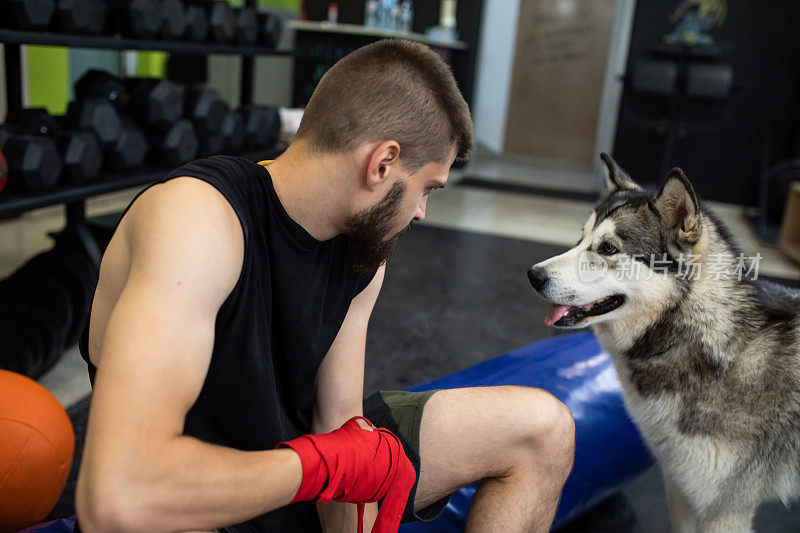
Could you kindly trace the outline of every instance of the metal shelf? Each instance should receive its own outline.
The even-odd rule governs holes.
[[[164,176],[174,169],[170,169],[147,166],[131,171],[127,176],[120,178],[115,175],[104,173],[93,182],[78,186],[67,186],[59,187],[50,193],[34,196],[23,196],[4,193],[0,194],[0,219],[9,218],[27,211],[40,208],[64,203],[68,204],[82,201],[87,198],[120,190],[149,184]],[[284,148],[272,148],[240,154],[234,154],[246,159],[255,160],[273,159],[282,152]]]
[[[283,49],[278,50],[262,46],[180,41],[142,40],[131,38],[113,36],[64,34],[45,32],[28,32],[5,29],[0,29],[0,42],[11,44],[40,45],[125,50],[140,50],[159,51],[184,54],[227,54],[251,56],[262,55],[287,56],[293,56],[295,51]]]

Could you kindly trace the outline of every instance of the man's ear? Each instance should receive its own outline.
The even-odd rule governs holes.
[[[652,202],[665,221],[668,229],[676,238],[678,242],[692,245],[697,242],[702,232],[702,221],[698,199],[690,182],[682,170],[675,167],[668,175],[658,194]]]
[[[387,140],[379,143],[372,151],[368,162],[367,173],[367,185],[371,187],[379,185],[389,177],[396,168],[399,160],[400,148],[398,143],[393,140]]]
[[[635,190],[642,190],[642,187],[635,183],[630,177],[616,162],[612,157],[605,153],[601,153],[600,157],[604,165],[606,181],[606,190],[608,194],[612,193],[620,189]]]

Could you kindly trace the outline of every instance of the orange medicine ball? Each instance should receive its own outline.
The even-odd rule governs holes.
[[[56,398],[45,388],[29,378],[13,372],[0,370],[0,532],[15,531],[41,522],[54,507],[63,490],[71,467],[75,442],[73,429],[67,414]]]

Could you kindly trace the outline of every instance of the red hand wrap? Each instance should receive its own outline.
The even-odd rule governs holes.
[[[369,422],[366,418],[357,416],[344,423],[340,428],[329,433],[317,435],[304,435],[294,440],[278,443],[274,448],[289,447],[300,456],[303,472],[301,486],[291,502],[306,501],[327,502],[331,500],[358,504],[358,533],[363,533],[363,517],[364,503],[376,502],[384,498],[371,533],[396,533],[412,487],[416,479],[416,472],[405,454],[400,440],[390,431],[384,428],[365,430],[358,424],[357,419],[361,418]]]

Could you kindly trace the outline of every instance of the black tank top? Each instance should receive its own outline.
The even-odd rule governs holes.
[[[199,397],[186,416],[184,433],[208,442],[247,451],[272,449],[276,443],[309,433],[318,368],[339,330],[353,297],[363,290],[375,275],[355,272],[350,265],[343,235],[320,243],[289,217],[279,200],[267,169],[260,164],[237,157],[216,156],[186,164],[156,183],[183,176],[199,178],[215,187],[233,207],[241,223],[244,237],[244,260],[239,280],[219,310],[216,320],[215,340],[209,369]],[[321,531],[314,503],[297,503],[263,515],[225,531]],[[79,343],[81,354],[88,364],[88,324]],[[90,379],[94,379],[95,368],[89,363]]]

